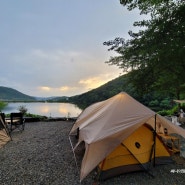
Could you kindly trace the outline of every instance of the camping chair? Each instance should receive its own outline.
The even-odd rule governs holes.
[[[2,128],[6,127],[4,128],[9,131],[7,122],[6,122],[5,118],[5,114],[1,112],[0,111],[1,121],[3,121],[3,122],[4,127]]]
[[[4,124],[5,122],[5,114],[1,112],[0,115],[0,116],[2,120]],[[4,129],[4,125],[2,124],[0,124],[0,130],[3,129]]]
[[[12,138],[11,138],[9,130],[8,125],[5,119],[5,114],[1,112],[0,113],[0,130],[3,130],[4,129],[6,133],[10,138],[12,141]]]
[[[16,129],[20,129],[18,130],[23,131],[25,126],[25,120],[23,118],[23,114],[21,113],[11,113],[10,116],[11,121],[10,122],[10,132],[11,132]]]

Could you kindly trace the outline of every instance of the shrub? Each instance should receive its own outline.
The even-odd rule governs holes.
[[[150,107],[154,107],[159,106],[159,101],[157,100],[152,100],[154,101],[150,101],[149,104]]]
[[[171,110],[161,110],[163,111],[159,111],[158,114],[162,115],[160,116],[165,116],[172,115],[172,114]]]
[[[27,110],[26,106],[22,106],[24,105],[18,107],[19,112],[20,112],[24,115],[26,112],[27,114],[28,108]]]
[[[169,99],[165,99],[160,102],[160,107],[166,109],[172,108],[171,107],[171,101]]]
[[[178,111],[179,108],[177,104],[176,107],[175,105],[172,109],[159,111],[158,114],[163,115],[161,116],[166,116],[177,115],[179,110]]]
[[[7,105],[7,103],[0,101],[0,111],[2,111]]]

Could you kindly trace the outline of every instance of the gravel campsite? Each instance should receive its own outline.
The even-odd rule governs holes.
[[[81,183],[79,180],[79,173],[80,163],[78,163],[78,169],[77,169],[68,136],[70,130],[74,122],[70,121],[47,121],[45,122],[36,122],[26,123],[25,129],[23,132],[17,131],[12,132],[12,141],[8,142],[4,147],[0,148],[0,159],[1,163],[0,174],[0,184],[3,185],[81,185],[93,185],[97,184],[104,185],[157,185],[181,185],[185,184],[185,159],[181,157],[179,153],[172,155],[173,163],[166,165],[151,167],[151,172],[138,172],[130,173],[119,176],[100,182],[96,182],[94,178],[95,174],[95,171],[91,172]]]

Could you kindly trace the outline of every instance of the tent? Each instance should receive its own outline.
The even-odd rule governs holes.
[[[154,148],[154,137],[153,130],[149,125],[145,124],[140,127],[120,144],[98,165],[100,174],[99,178],[103,180],[123,173],[127,173],[133,171],[147,170],[150,168],[151,162],[154,157],[153,152]],[[156,143],[155,163],[158,164],[164,164],[172,162],[170,157],[170,153],[169,152],[165,146],[157,136],[155,141]]]
[[[185,130],[178,126],[171,123],[171,122],[140,103],[124,92],[122,92],[102,102],[96,103],[88,107],[82,112],[73,126],[69,134],[69,138],[79,130],[79,137],[78,142],[72,147],[75,154],[75,150],[83,140],[85,144],[85,153],[81,164],[80,175],[80,180],[83,180],[97,165],[101,171],[111,171],[112,174],[116,175],[115,169],[125,165],[121,164],[115,165],[111,168],[112,161],[109,167],[106,163],[111,158],[116,158],[114,156],[124,155],[127,159],[128,163],[124,166],[129,166],[129,162],[137,167],[136,168],[140,167],[145,170],[147,164],[152,160],[157,163],[158,159],[169,158],[170,155],[161,142],[156,133],[163,132],[164,128],[168,129],[168,134],[177,133],[185,138]],[[119,152],[117,152],[118,148],[120,148]],[[122,154],[120,154],[120,150],[122,150]],[[119,163],[117,159],[115,161]]]
[[[6,127],[4,120],[0,114],[0,148],[4,146],[7,142],[11,140],[11,138]]]

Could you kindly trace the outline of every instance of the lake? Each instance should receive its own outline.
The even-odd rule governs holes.
[[[1,111],[7,114],[13,112],[18,112],[18,108],[21,106],[25,106],[28,110],[27,113],[35,114],[50,117],[78,117],[82,110],[75,105],[74,104],[66,103],[51,103],[45,102],[47,103],[36,102],[26,103],[20,102],[22,103],[8,103],[8,106],[4,109]]]

